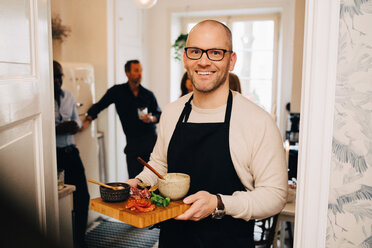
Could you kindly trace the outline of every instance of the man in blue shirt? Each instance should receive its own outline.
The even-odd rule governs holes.
[[[76,102],[74,96],[69,91],[63,90],[61,88],[63,80],[63,73],[62,66],[57,61],[53,61],[54,83],[55,113],[56,138],[57,152],[57,165],[59,171],[64,170],[65,176],[65,183],[77,186],[74,195],[74,242],[77,247],[86,247],[84,239],[86,231],[90,197],[88,190],[84,167],[81,160],[78,149],[76,148],[73,135],[79,131],[81,124],[76,107]]]
[[[129,178],[133,178],[142,171],[143,167],[137,160],[137,157],[140,157],[146,161],[148,161],[157,138],[156,128],[155,124],[159,122],[161,112],[153,92],[141,86],[142,74],[142,66],[138,60],[131,60],[126,63],[124,67],[128,82],[123,84],[116,85],[110,88],[100,100],[89,109],[85,120],[83,123],[83,130],[93,120],[97,118],[97,115],[111,104],[114,103],[122,125],[123,130],[126,136],[127,144],[124,150],[126,156]],[[141,113],[140,109],[146,108],[148,113]]]

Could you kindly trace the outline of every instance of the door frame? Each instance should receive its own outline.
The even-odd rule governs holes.
[[[333,132],[333,126],[338,46],[340,1],[306,0],[305,21],[304,46],[301,107],[299,159],[297,196],[296,203],[296,212],[294,246],[304,248],[325,247],[327,222],[329,182],[330,184],[331,147]]]

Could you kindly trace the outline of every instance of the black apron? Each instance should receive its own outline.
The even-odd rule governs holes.
[[[189,174],[191,178],[190,188],[188,195],[193,194],[201,190],[205,190],[212,194],[218,194],[231,195],[236,191],[245,191],[244,187],[237,175],[230,155],[229,136],[229,132],[232,103],[232,94],[230,90],[225,115],[225,121],[221,123],[188,123],[188,118],[191,112],[192,107],[190,103],[193,97],[187,102],[179,118],[168,148],[168,172],[179,172]],[[226,215],[223,219],[218,220],[212,219],[210,216],[200,221],[178,221],[174,219],[161,223],[159,247],[250,247],[254,247],[253,240],[253,235],[254,221],[247,222],[241,219],[236,219]]]

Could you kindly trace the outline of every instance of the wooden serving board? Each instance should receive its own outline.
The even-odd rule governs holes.
[[[125,208],[125,202],[111,203],[105,202],[100,198],[95,198],[90,201],[90,209],[105,215],[139,228],[143,228],[175,217],[185,212],[191,205],[185,204],[181,201],[171,201],[167,207],[161,207],[157,206],[155,210],[145,213],[139,213],[133,212]]]

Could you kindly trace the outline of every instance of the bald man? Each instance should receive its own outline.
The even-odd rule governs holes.
[[[166,106],[159,124],[159,136],[149,163],[162,174],[169,172],[181,172],[191,175],[190,190],[182,202],[192,205],[188,210],[174,219],[161,223],[159,247],[254,247],[253,238],[254,220],[268,217],[279,213],[286,203],[287,191],[287,169],[282,140],[278,128],[269,114],[238,93],[229,90],[229,71],[233,70],[238,56],[232,50],[232,32],[222,23],[212,20],[207,20],[199,23],[190,31],[183,57],[184,65],[195,90]],[[154,185],[157,181],[156,175],[146,168],[135,178],[127,181],[134,187],[141,181]]]

